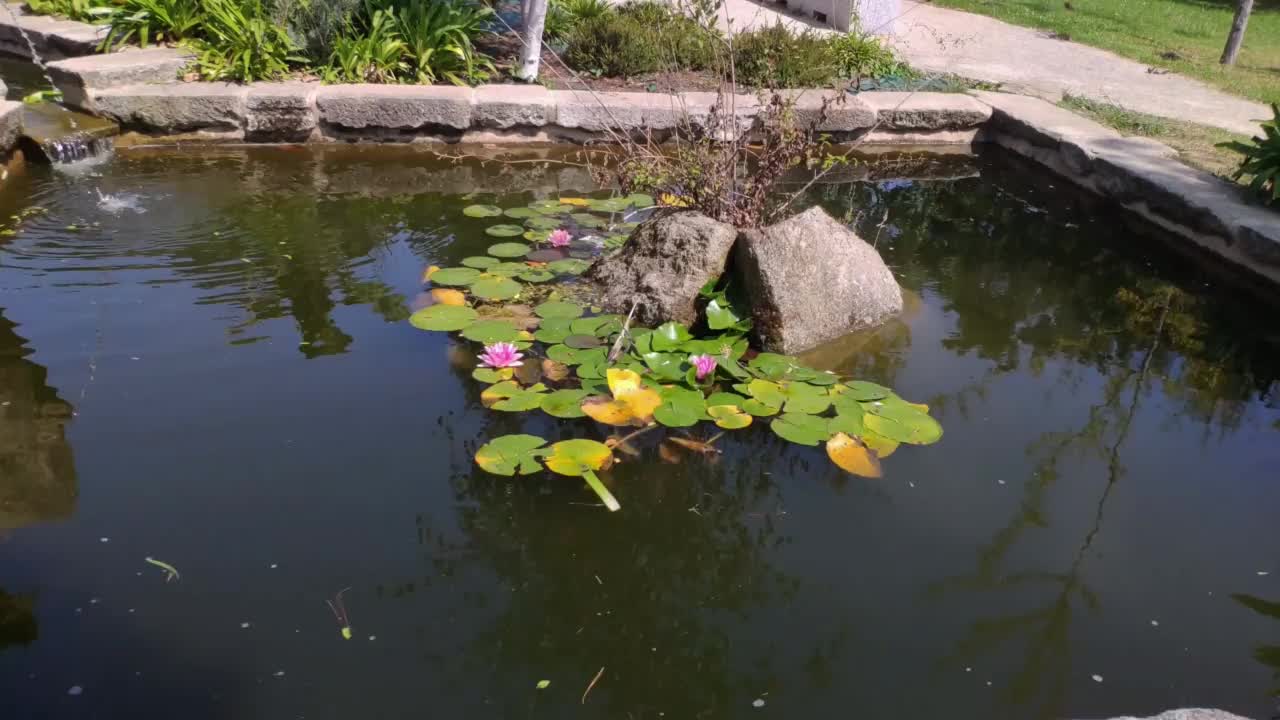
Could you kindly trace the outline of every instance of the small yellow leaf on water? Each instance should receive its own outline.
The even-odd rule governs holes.
[[[618,401],[602,397],[587,398],[580,407],[586,415],[599,422],[609,425],[621,426],[631,424],[635,417],[628,406]]]
[[[541,680],[537,683],[536,688],[540,690],[545,689],[551,685],[550,680]]]
[[[640,377],[635,371],[613,368],[606,370],[607,383],[610,390],[614,397],[618,398],[622,395],[639,389],[641,381]]]
[[[584,198],[571,197],[567,198],[559,198],[559,203],[582,207],[589,205],[590,201]]]
[[[344,626],[341,631],[343,638],[348,640],[352,639],[352,629],[348,626]]]
[[[427,268],[424,272],[422,278],[422,282],[424,283],[428,282],[433,274],[441,269],[439,266],[432,265]]]
[[[858,439],[843,433],[836,433],[827,442],[826,448],[829,457],[836,465],[853,474],[869,478],[882,478],[882,469],[877,455]]]
[[[436,288],[431,290],[431,295],[435,302],[445,305],[466,306],[466,297],[463,292],[449,288]]]

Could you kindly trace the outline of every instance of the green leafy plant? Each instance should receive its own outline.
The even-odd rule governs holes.
[[[434,2],[409,2],[401,0],[396,15],[398,33],[405,44],[417,83],[432,83],[443,80],[459,85],[472,84],[486,80],[496,69],[488,57],[476,51],[474,40],[486,31],[485,26],[494,13],[489,7],[456,0],[438,0]]]
[[[827,85],[839,75],[839,66],[830,42],[826,38],[811,31],[796,33],[779,23],[774,25],[739,33],[734,37],[733,59],[737,82],[756,87],[779,88],[811,87]]]
[[[193,67],[204,80],[226,80],[244,82],[275,79],[288,72],[291,64],[306,61],[297,52],[297,48],[285,29],[273,21],[261,0],[202,0],[205,17],[202,24],[202,37],[189,42],[198,53]]]
[[[323,65],[330,59],[339,38],[343,36],[363,7],[363,0],[275,0],[275,13],[277,22],[284,24],[295,43],[314,65]]]
[[[1280,201],[1280,105],[1272,104],[1273,119],[1262,124],[1263,135],[1253,137],[1250,144],[1238,141],[1222,143],[1218,146],[1237,152],[1243,156],[1241,163],[1233,175],[1233,179],[1238,181],[1248,175],[1250,190],[1266,204],[1274,204]]]
[[[205,21],[205,9],[203,0],[123,0],[114,6],[108,18],[111,27],[101,45],[105,51],[133,41],[145,48],[152,43],[175,42],[195,35]]]
[[[105,22],[110,15],[114,4],[111,0],[28,0],[26,5],[33,14],[59,16],[78,21],[96,23]]]
[[[567,46],[564,59],[569,66],[577,70],[610,77],[626,77],[667,70],[703,70],[713,65],[716,47],[722,40],[717,33],[680,14],[673,12],[668,5],[647,0],[623,5],[615,12],[601,14],[581,20],[567,36]]]
[[[856,83],[864,79],[876,79],[889,76],[903,74],[908,68],[897,58],[892,50],[874,37],[856,32],[850,32],[828,41],[835,62],[836,72],[842,77],[851,79]]]
[[[327,82],[374,82],[383,83],[394,82],[408,70],[408,64],[403,60],[407,47],[396,31],[394,18],[386,12],[378,10],[374,12],[366,28],[360,32],[353,31],[335,39],[329,62],[323,74]]]

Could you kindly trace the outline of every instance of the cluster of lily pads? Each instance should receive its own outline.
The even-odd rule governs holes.
[[[540,411],[559,419],[589,418],[609,426],[688,428],[708,422],[725,431],[742,430],[761,420],[781,439],[805,446],[823,445],[832,462],[846,471],[865,477],[881,477],[880,461],[903,444],[930,444],[940,439],[943,430],[923,405],[909,403],[884,386],[809,368],[791,356],[750,351],[746,334],[751,326],[720,291],[705,289],[705,330],[696,336],[687,326],[672,321],[655,328],[632,327],[621,315],[588,313],[589,307],[553,294],[520,318],[506,317],[500,301],[521,299],[527,293],[519,281],[538,282],[583,272],[588,262],[578,257],[540,262],[531,250],[520,256],[500,244],[488,249],[492,257],[466,259],[461,268],[432,269],[427,276],[432,284],[452,286],[448,299],[415,313],[409,322],[420,329],[453,332],[485,347],[472,377],[485,385],[480,401],[490,409],[507,412]],[[506,477],[548,471],[584,479],[611,511],[619,509],[618,502],[595,474],[615,462],[614,449],[627,439],[614,436],[605,442],[581,438],[550,444],[534,435],[518,434],[495,438],[478,449],[474,459],[483,470]],[[530,205],[549,208],[590,203],[604,213],[637,205],[648,198],[615,198],[604,202],[565,198]],[[490,206],[472,206],[463,211],[470,217],[497,217]],[[500,261],[502,257],[524,257],[526,262]]]

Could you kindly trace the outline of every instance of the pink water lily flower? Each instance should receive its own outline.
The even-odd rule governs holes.
[[[695,369],[697,381],[702,381],[716,369],[717,362],[714,356],[703,354],[701,355],[693,355],[689,357],[689,361]]]
[[[547,240],[551,246],[559,248],[568,246],[571,240],[571,234],[566,230],[561,228],[553,231],[549,234]]]
[[[523,356],[514,344],[505,342],[498,342],[485,347],[484,353],[480,355],[481,365],[496,369],[523,366],[521,360]]]

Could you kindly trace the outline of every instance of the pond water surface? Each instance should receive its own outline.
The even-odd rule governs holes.
[[[876,241],[913,300],[903,322],[826,347],[810,358],[928,403],[947,431],[940,444],[898,450],[875,482],[844,475],[817,449],[780,442],[763,425],[722,439],[723,456],[664,465],[648,440],[641,457],[606,474],[623,510],[607,514],[582,482],[554,475],[503,479],[479,472],[470,456],[489,437],[526,430],[553,439],[602,436],[594,423],[485,411],[460,340],[409,326],[426,265],[451,265],[493,243],[461,207],[592,192],[582,172],[449,164],[404,147],[123,152],[95,166],[25,169],[0,191],[0,219],[39,206],[0,247],[0,712],[4,718],[925,718],[1053,718],[1151,714],[1171,707],[1215,706],[1260,719],[1275,714],[1280,652],[1280,330],[1274,311],[1102,208],[996,155],[961,161],[949,179],[829,183],[810,196]],[[354,638],[344,640],[326,602],[344,588]],[[170,583],[148,556],[173,565],[182,576]]]

